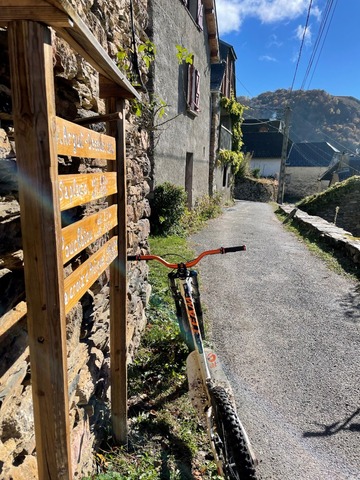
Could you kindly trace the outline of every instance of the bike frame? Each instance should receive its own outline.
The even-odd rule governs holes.
[[[172,285],[172,293],[175,301],[177,300],[176,296],[178,291],[182,299],[186,312],[189,329],[193,338],[194,348],[194,352],[197,358],[198,365],[202,380],[203,390],[206,396],[206,403],[203,407],[203,414],[205,414],[208,433],[211,446],[219,473],[223,474],[222,463],[218,456],[215,446],[211,417],[212,417],[212,408],[209,388],[212,382],[211,370],[204,346],[193,297],[191,292],[192,288],[191,282],[193,277],[198,274],[193,270],[189,270],[199,262],[204,257],[208,255],[223,254],[233,252],[246,250],[246,245],[225,248],[223,247],[213,250],[208,250],[203,252],[196,258],[188,262],[174,263],[170,263],[161,257],[156,255],[142,255],[128,256],[128,260],[132,261],[143,260],[147,261],[151,260],[155,260],[161,263],[168,268],[174,270],[169,275]],[[173,286],[176,287],[174,292]]]

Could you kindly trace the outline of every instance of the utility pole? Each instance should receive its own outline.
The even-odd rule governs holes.
[[[280,205],[283,203],[285,184],[285,175],[286,163],[288,144],[289,132],[290,116],[291,110],[288,104],[285,108],[284,131],[282,149],[280,170],[279,177],[278,194],[277,201]]]

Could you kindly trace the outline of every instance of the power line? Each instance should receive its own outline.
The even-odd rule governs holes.
[[[292,92],[294,85],[299,65],[302,53],[303,46],[305,42],[306,32],[307,32],[310,15],[312,3],[312,0],[310,0],[310,1],[307,14],[306,23],[304,28],[303,35],[301,43],[298,57],[296,66],[292,83],[290,90],[290,94]]]
[[[309,82],[307,88],[309,88],[312,81],[313,77],[318,65],[319,60],[321,56],[324,45],[329,31],[330,25],[331,25],[335,10],[335,9],[337,5],[337,0],[335,2],[335,4],[330,21],[327,28],[323,42],[321,47],[320,52],[316,61],[316,63],[312,74]]]
[[[306,82],[311,70],[314,61],[320,45],[321,44],[320,52],[319,53],[313,71],[312,76],[307,88],[309,88],[311,81],[318,64],[327,36],[333,18],[337,3],[337,0],[335,0],[335,6],[334,4],[334,0],[328,0],[326,5],[317,36],[312,52],[311,56],[309,60],[305,75],[302,83],[300,89],[304,89]],[[332,13],[330,19],[329,18],[332,9]],[[322,38],[325,32],[324,38]]]

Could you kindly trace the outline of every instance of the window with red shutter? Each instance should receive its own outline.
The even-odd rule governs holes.
[[[196,21],[201,30],[203,30],[203,5],[202,0],[197,0],[197,16]]]
[[[200,110],[200,75],[199,71],[195,68],[193,64],[189,64],[188,67],[188,71],[187,94],[187,106],[190,111],[197,114]]]

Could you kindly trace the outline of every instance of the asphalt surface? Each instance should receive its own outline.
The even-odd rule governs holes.
[[[196,251],[223,246],[246,244],[248,251],[207,257],[202,260],[200,267],[202,301],[206,305],[214,346],[221,360],[234,392],[239,415],[247,431],[259,461],[258,471],[263,479],[290,480],[360,479],[360,285],[330,270],[319,258],[310,253],[294,234],[286,231],[269,204],[239,201],[219,218],[211,221],[205,229],[192,237]]]

